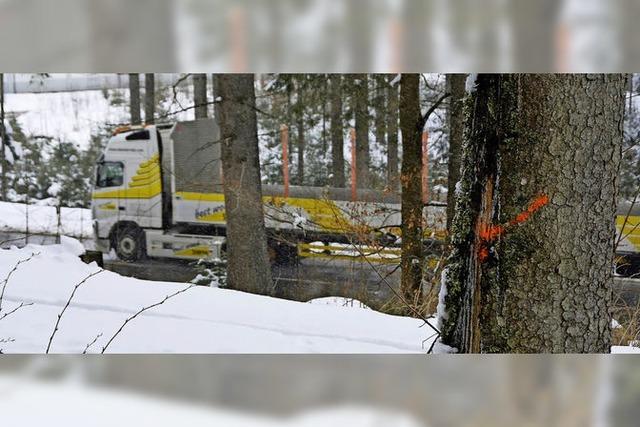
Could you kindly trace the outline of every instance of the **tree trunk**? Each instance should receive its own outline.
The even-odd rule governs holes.
[[[356,144],[356,172],[357,188],[369,188],[370,184],[370,158],[368,132],[369,128],[368,97],[368,76],[365,74],[359,74],[354,76],[355,118]]]
[[[298,185],[304,185],[304,153],[305,145],[304,126],[304,122],[303,111],[301,111],[297,121],[298,138],[297,167],[297,181]]]
[[[144,104],[145,114],[145,124],[155,124],[155,79],[153,73],[146,73],[145,76],[145,100]]]
[[[305,140],[304,117],[305,107],[303,99],[303,82],[300,80],[305,77],[299,75],[296,86],[297,93],[296,108],[296,124],[298,133],[297,138],[297,185],[304,185],[304,172],[305,166],[304,162]]]
[[[202,119],[207,118],[208,114],[207,95],[207,78],[206,74],[194,74],[192,77],[193,82],[194,98],[195,110],[194,108],[195,118],[198,119]]]
[[[616,203],[616,177],[621,154],[625,77],[621,75],[480,75],[475,92],[467,101],[468,116],[463,155],[463,171],[451,236],[452,250],[445,276],[442,341],[462,352],[608,352],[610,348],[610,315]]]
[[[387,98],[388,102],[387,107],[387,178],[387,184],[392,191],[397,191],[399,186],[398,173],[398,100],[398,85],[393,85],[388,84],[387,89]],[[395,78],[395,74],[389,77],[389,83]]]
[[[130,104],[130,108],[131,124],[136,125],[140,125],[141,123],[140,92],[140,85],[139,74],[135,73],[129,73],[129,84]]]
[[[402,223],[401,276],[401,290],[405,299],[412,303],[419,304],[421,300],[422,256],[422,231],[423,227],[422,214],[423,207],[422,198],[421,172],[422,168],[422,130],[419,125],[421,121],[421,115],[419,93],[419,74],[403,74],[401,78],[400,99],[400,123],[403,145],[401,185],[402,191],[402,205],[401,209]]]
[[[385,75],[377,74],[374,79],[375,85],[375,100],[373,104],[375,115],[374,129],[375,131],[376,144],[383,149],[387,148],[387,127],[386,129],[387,120],[386,116],[387,112],[386,93],[387,95],[386,86],[387,84]]]
[[[221,150],[224,181],[223,185],[225,198],[227,250],[228,257],[227,282],[230,288],[261,294],[268,294],[271,289],[271,274],[267,251],[267,240],[263,214],[256,113],[255,108],[254,76],[250,74],[221,74],[214,77],[215,93],[223,100],[216,104],[216,114],[220,126],[222,145]]]
[[[333,186],[341,188],[345,186],[344,155],[344,143],[343,122],[342,109],[343,111],[342,96],[342,77],[338,74],[330,74],[331,120],[330,126],[332,149],[332,162]]]
[[[464,128],[463,103],[465,94],[465,88],[466,74],[449,74],[446,76],[447,82],[447,92],[451,94],[448,112],[449,144],[448,173],[447,214],[447,230],[450,230],[453,218],[455,207],[455,187],[460,178],[460,171],[462,151],[462,143]]]

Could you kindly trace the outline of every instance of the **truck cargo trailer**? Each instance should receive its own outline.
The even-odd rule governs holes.
[[[98,160],[92,202],[96,242],[102,251],[115,250],[118,257],[127,261],[135,261],[146,256],[188,259],[219,259],[224,248],[226,223],[220,150],[220,131],[214,119],[201,119],[164,125],[130,126],[116,129]],[[286,190],[280,185],[262,185],[264,218],[268,233],[270,254],[275,262],[283,262],[299,256],[367,257],[383,262],[397,262],[399,257],[400,219],[400,200],[398,194],[369,190],[358,190],[356,195],[346,188],[292,186]],[[434,205],[425,210],[425,237],[442,237],[446,226],[446,205]]]

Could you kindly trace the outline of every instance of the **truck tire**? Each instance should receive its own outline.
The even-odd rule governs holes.
[[[114,238],[114,248],[118,257],[122,260],[129,262],[134,262],[143,258],[145,252],[144,245],[144,233],[138,226],[129,225],[116,230]]]

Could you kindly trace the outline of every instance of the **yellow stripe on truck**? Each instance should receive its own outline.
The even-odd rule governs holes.
[[[136,172],[136,175],[133,176],[125,189],[96,191],[92,195],[92,199],[149,199],[161,194],[162,187],[159,160],[159,155],[156,154],[146,161],[141,163]]]

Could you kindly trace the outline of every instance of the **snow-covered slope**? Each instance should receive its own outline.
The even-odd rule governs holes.
[[[373,310],[301,303],[215,288],[194,287],[143,313],[129,323],[108,348],[107,352],[130,353],[146,352],[219,353],[356,353],[423,352],[423,342],[432,332],[420,320],[382,314]],[[95,264],[85,265],[77,257],[83,247],[73,239],[63,238],[63,245],[41,246],[29,245],[22,249],[0,250],[0,281],[4,279],[17,263],[35,254],[32,259],[19,265],[8,281],[0,313],[0,317],[22,304],[28,304],[0,321],[0,349],[6,353],[44,353],[57,320],[76,285],[90,274],[100,270]],[[144,307],[151,305],[189,285],[183,284],[144,281],[105,271],[90,278],[78,288],[70,305],[62,317],[51,347],[51,353],[79,353],[101,333],[89,352],[99,352],[125,320]]]

